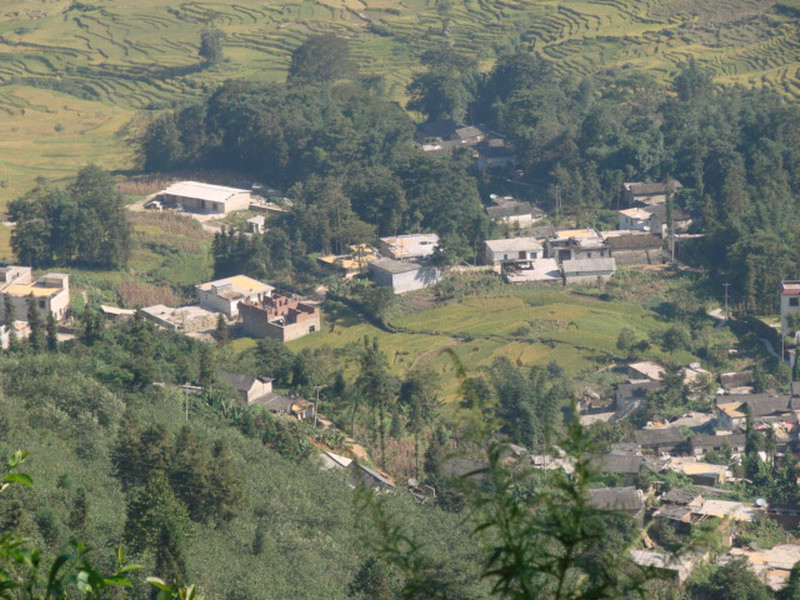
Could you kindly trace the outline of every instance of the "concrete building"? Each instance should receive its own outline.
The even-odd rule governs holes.
[[[662,239],[650,233],[642,233],[633,235],[605,236],[605,244],[609,250],[610,256],[614,258],[618,265],[633,266],[638,265],[661,264],[664,253],[662,249],[663,243]]]
[[[157,194],[155,199],[165,207],[171,207],[190,212],[223,215],[236,210],[247,210],[251,202],[251,194],[248,190],[192,181],[182,181],[172,185]]]
[[[167,330],[189,333],[214,329],[217,323],[218,314],[197,305],[192,305],[176,308],[159,304],[140,309],[146,319]]]
[[[247,405],[252,405],[257,403],[272,393],[272,379],[245,374],[222,372],[220,375],[221,380],[231,386],[239,395],[242,401]]]
[[[321,324],[321,312],[318,306],[311,305],[299,298],[275,293],[269,295],[263,295],[254,300],[248,299],[239,302],[238,310],[243,329],[248,335],[261,338],[266,337],[284,342],[290,341],[320,330]]]
[[[780,313],[781,331],[785,334],[792,334],[794,328],[790,327],[788,316],[800,314],[800,281],[782,281],[781,285],[780,308]]]
[[[435,248],[439,242],[439,236],[433,232],[428,234],[413,234],[385,237],[379,239],[379,252],[384,256],[397,260],[403,260],[425,258],[429,258],[433,253]]]
[[[529,227],[535,223],[543,219],[545,215],[543,211],[534,207],[528,202],[518,200],[512,196],[500,196],[496,194],[491,194],[490,197],[491,204],[485,209],[488,216],[496,222],[519,226],[520,228]]]
[[[402,261],[389,258],[381,258],[368,263],[368,271],[371,279],[378,285],[391,287],[396,294],[422,289],[434,284],[440,280],[441,273],[438,269],[424,262],[418,261]]]
[[[40,314],[45,319],[51,312],[57,321],[64,319],[70,303],[69,286],[69,275],[60,273],[48,273],[34,281],[32,277],[32,271],[30,267],[15,266],[0,267],[0,292],[5,303],[5,298],[9,298],[14,311],[15,319],[27,321],[28,317],[28,301],[31,295]]]
[[[543,248],[541,244],[533,238],[527,237],[521,238],[514,238],[491,240],[485,241],[484,248],[484,262],[489,265],[500,265],[512,263],[517,265],[526,264],[530,265],[531,261],[543,257]]]
[[[562,262],[562,267],[565,284],[582,283],[590,284],[600,279],[605,280],[610,278],[616,270],[616,264],[614,258],[593,258],[589,259],[582,259],[566,260]]]
[[[266,215],[257,215],[246,220],[246,232],[253,234],[263,234],[267,230],[266,225]]]
[[[224,313],[229,318],[235,318],[238,314],[238,303],[245,300],[255,300],[264,295],[270,296],[275,288],[244,275],[237,275],[228,278],[200,284],[195,286],[196,297],[200,305],[210,310]]]
[[[605,258],[610,256],[610,252],[600,234],[595,229],[582,229],[578,230],[567,230],[556,232],[556,237],[545,240],[545,256],[549,258],[555,258],[559,264],[566,260],[584,259]]]

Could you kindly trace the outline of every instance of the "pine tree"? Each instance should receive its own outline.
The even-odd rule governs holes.
[[[29,343],[32,350],[36,353],[41,352],[45,346],[45,340],[41,315],[37,307],[36,300],[32,294],[27,298],[27,314],[28,324],[30,332],[29,337]]]
[[[229,340],[229,332],[227,323],[225,317],[223,313],[219,313],[218,317],[215,331],[215,335],[217,342],[221,345],[225,345]]]
[[[56,320],[53,313],[49,311],[46,323],[46,337],[47,349],[51,352],[58,352],[57,326]]]

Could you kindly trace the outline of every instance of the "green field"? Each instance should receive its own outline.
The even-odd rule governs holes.
[[[600,300],[562,290],[512,289],[503,294],[469,297],[393,320],[393,325],[405,331],[401,333],[387,333],[348,315],[325,323],[322,331],[288,344],[293,351],[328,346],[334,349],[361,344],[364,336],[377,337],[382,350],[386,353],[395,375],[400,376],[412,368],[430,366],[442,375],[443,397],[448,400],[456,399],[459,384],[455,354],[469,375],[478,374],[481,367],[488,365],[498,356],[506,356],[517,366],[544,365],[555,360],[572,376],[587,376],[608,366],[619,353],[615,344],[622,328],[629,327],[645,338],[670,326],[653,312],[635,303]],[[693,358],[685,351],[668,356],[656,346],[649,351],[649,357],[685,362]],[[240,340],[236,349],[245,348],[248,342]]]
[[[385,75],[389,94],[400,100],[422,50],[447,40],[475,55],[487,69],[498,51],[518,42],[551,62],[558,71],[583,75],[610,68],[648,70],[661,80],[674,76],[678,64],[692,56],[715,73],[719,82],[769,86],[795,98],[800,97],[800,20],[794,12],[776,9],[774,1],[744,0],[499,0],[453,0],[444,14],[435,0],[243,0],[234,4],[188,1],[175,5],[159,0],[72,2],[61,0],[0,0],[0,206],[25,191],[39,174],[58,180],[91,160],[109,168],[129,168],[133,162],[119,130],[131,131],[146,113],[207,92],[226,78],[241,77],[257,80],[282,80],[291,52],[309,33],[332,31],[352,39],[352,53],[363,73]],[[207,70],[197,55],[201,29],[211,24],[224,31],[226,64]]]

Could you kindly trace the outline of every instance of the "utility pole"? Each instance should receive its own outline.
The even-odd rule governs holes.
[[[730,283],[726,282],[723,285],[725,289],[725,317],[726,323],[729,319],[728,303],[729,289]]]
[[[560,221],[561,211],[561,185],[556,185],[554,190],[555,192],[555,200],[556,216]]]

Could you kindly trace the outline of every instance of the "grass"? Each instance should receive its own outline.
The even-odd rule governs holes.
[[[458,362],[473,376],[500,356],[504,356],[518,366],[545,365],[557,361],[571,377],[582,377],[594,373],[613,362],[617,356],[616,341],[622,328],[629,327],[644,339],[670,326],[655,313],[633,302],[601,300],[577,295],[567,290],[510,289],[500,294],[473,296],[395,319],[392,324],[402,329],[402,333],[387,333],[357,320],[347,313],[324,326],[321,331],[290,343],[292,351],[329,347],[333,349],[356,348],[365,336],[377,338],[390,363],[394,375],[401,376],[413,368],[430,367],[441,375],[443,399],[451,401],[458,397]],[[688,362],[694,358],[687,352],[668,354],[654,346],[648,353],[649,358]],[[247,348],[247,342],[239,342],[241,349]],[[345,366],[347,359],[344,352],[341,366]]]
[[[11,184],[0,188],[0,207],[29,188],[37,175],[59,180],[90,161],[117,170],[133,166],[120,131],[147,115],[136,110],[158,110],[208,92],[229,77],[266,81],[283,80],[291,52],[311,33],[333,31],[351,39],[352,54],[362,73],[384,75],[389,95],[402,102],[405,98],[405,87],[418,65],[419,54],[434,44],[449,42],[478,58],[484,68],[489,68],[497,51],[517,42],[549,61],[559,72],[583,75],[611,68],[651,71],[662,81],[675,75],[679,64],[691,56],[714,72],[719,82],[771,87],[794,99],[800,97],[800,52],[798,14],[763,1],[727,0],[722,11],[717,0],[466,0],[452,3],[448,16],[449,39],[442,36],[442,18],[432,0],[407,0],[401,4],[384,0],[246,0],[233,4],[216,2],[171,4],[160,0],[84,2],[21,0],[0,15],[0,181]],[[200,32],[210,23],[224,31],[225,64],[209,70],[198,57]]]

